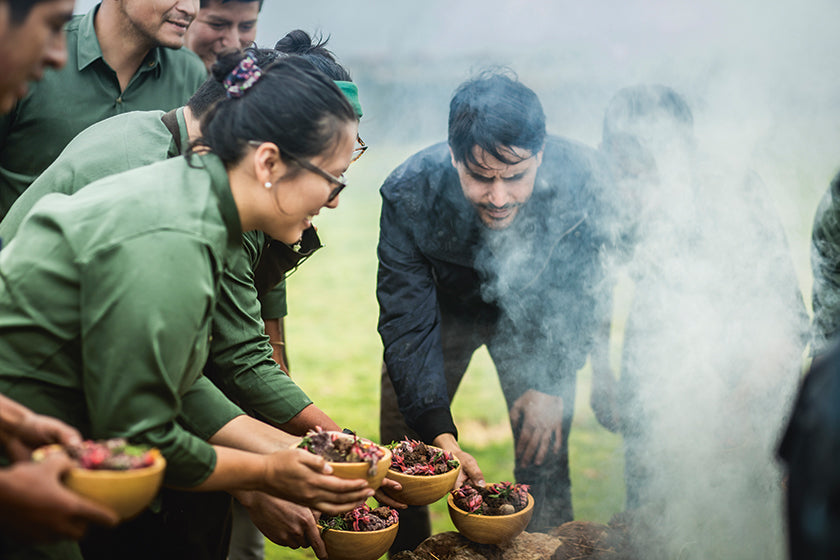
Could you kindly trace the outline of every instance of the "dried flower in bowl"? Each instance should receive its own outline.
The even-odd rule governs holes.
[[[481,515],[507,515],[515,513],[525,508],[528,503],[528,492],[529,486],[524,484],[513,484],[509,482],[500,482],[477,488],[465,483],[461,488],[452,491],[453,501],[456,506],[466,512]]]
[[[392,453],[391,470],[409,475],[424,475],[431,476],[445,473],[458,467],[459,461],[449,452],[436,447],[429,446],[419,440],[405,440],[393,443],[388,446]]]
[[[398,522],[398,516],[397,511],[387,506],[382,506],[371,509],[366,503],[346,513],[332,516],[328,515],[322,515],[318,523],[322,530],[327,529],[346,531],[374,531],[386,528]]]
[[[338,463],[353,463],[364,462],[369,465],[368,475],[372,476],[376,475],[377,465],[386,455],[386,451],[380,446],[368,440],[359,437],[353,434],[331,431],[326,431],[319,428],[315,430],[310,430],[303,438],[298,447],[323,457],[328,461]]]
[[[128,470],[144,468],[152,465],[159,456],[159,452],[147,445],[133,445],[123,438],[114,438],[105,440],[86,440],[74,445],[55,445],[44,447],[41,456],[57,451],[62,450],[82,468],[90,470]]]

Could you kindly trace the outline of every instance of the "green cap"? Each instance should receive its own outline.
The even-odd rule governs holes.
[[[342,81],[336,80],[334,82],[344,94],[350,103],[359,118],[361,118],[363,114],[362,108],[359,100],[358,89],[357,85],[355,83],[348,81]]]

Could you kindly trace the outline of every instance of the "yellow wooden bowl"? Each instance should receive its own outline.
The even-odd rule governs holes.
[[[397,533],[398,522],[388,527],[375,531],[347,531],[331,529],[324,530],[321,534],[330,560],[376,560],[386,553],[394,541]]]
[[[460,464],[455,468],[439,475],[411,475],[388,469],[387,478],[397,481],[402,485],[402,490],[398,491],[388,488],[383,488],[383,492],[389,496],[403,503],[410,505],[427,505],[435,502],[444,496],[453,489],[461,468]]]
[[[528,503],[524,509],[510,515],[488,516],[469,513],[457,507],[454,502],[451,492],[447,500],[450,517],[457,530],[465,537],[474,542],[482,544],[502,544],[510,541],[520,534],[528,524],[532,516],[534,501],[532,496],[528,493]]]
[[[377,462],[374,474],[368,474],[369,466],[367,462],[356,462],[352,463],[342,462],[329,462],[335,476],[346,479],[366,479],[370,487],[375,490],[379,488],[383,480],[388,473],[391,462],[391,451],[387,448],[374,443],[364,438],[358,438],[365,442],[380,448],[384,453],[384,457]],[[336,432],[344,437],[354,437],[347,434]],[[291,448],[297,448],[299,444],[294,444]]]
[[[384,457],[377,462],[375,474],[368,474],[369,468],[368,462],[355,463],[329,462],[333,470],[333,475],[346,479],[366,479],[370,487],[375,490],[379,488],[383,480],[388,473],[391,462],[391,452],[386,448],[380,446],[385,452]]]
[[[71,468],[63,480],[64,484],[73,491],[94,501],[112,508],[124,521],[139,514],[150,504],[161,487],[166,461],[157,450],[151,450],[157,455],[152,465],[136,469],[124,470],[91,470],[78,467]],[[33,452],[33,460],[41,460],[46,450],[40,449]]]

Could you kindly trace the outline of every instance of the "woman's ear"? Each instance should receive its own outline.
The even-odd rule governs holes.
[[[280,156],[279,150],[275,144],[270,142],[264,142],[257,147],[254,153],[254,166],[256,178],[261,184],[268,183],[272,183],[285,174],[285,165]]]

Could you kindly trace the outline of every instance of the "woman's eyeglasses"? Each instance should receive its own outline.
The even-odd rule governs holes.
[[[352,157],[350,162],[352,163],[358,160],[364,153],[368,147],[358,134],[356,140],[358,146],[354,149]]]
[[[297,157],[286,152],[287,157],[288,157],[302,167],[320,176],[332,184],[335,185],[328,196],[327,202],[333,201],[347,185],[344,174],[342,174],[338,177],[335,176],[305,159]]]
[[[320,176],[332,184],[335,185],[328,196],[327,202],[332,202],[347,185],[346,179],[343,173],[337,177],[318,166],[303,158],[298,157],[282,149],[280,150],[290,159],[299,165],[299,166]],[[352,163],[358,160],[367,149],[368,147],[357,133],[356,143],[359,145],[354,149],[350,163]],[[263,142],[257,141],[249,141],[250,146],[260,146]]]

